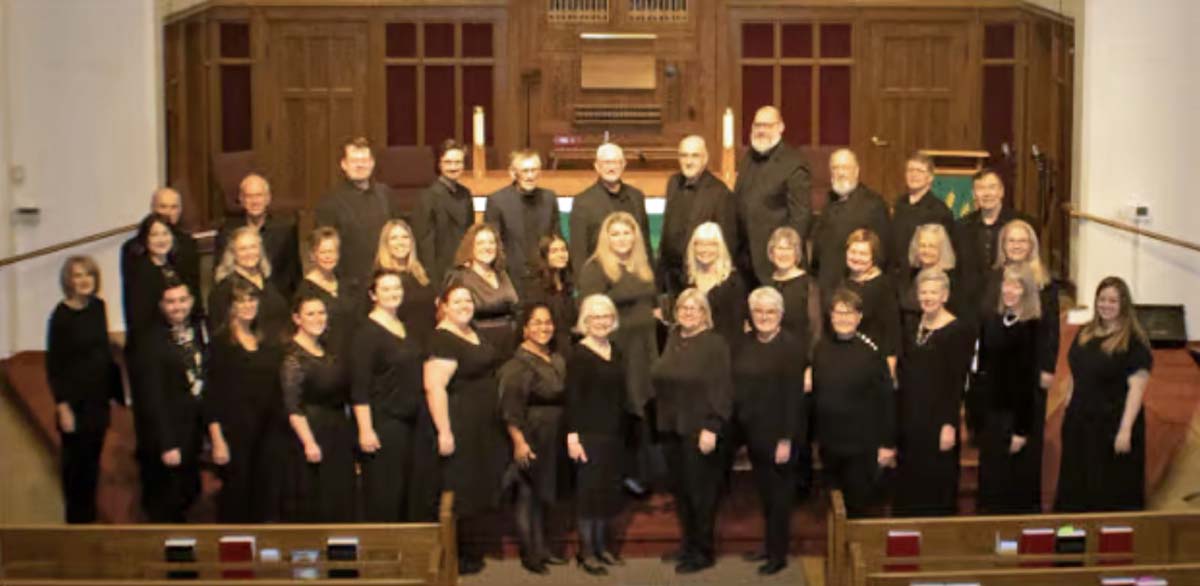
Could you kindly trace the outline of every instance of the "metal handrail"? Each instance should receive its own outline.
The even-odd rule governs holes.
[[[1198,252],[1200,252],[1200,245],[1164,234],[1106,218],[1077,210],[1070,204],[1066,203],[1062,207],[1069,217],[1091,221],[1120,230],[1149,238]]]
[[[0,268],[54,253],[70,248],[94,242],[132,231],[138,228],[138,223],[118,227],[79,238],[59,243],[24,253],[0,259]]]

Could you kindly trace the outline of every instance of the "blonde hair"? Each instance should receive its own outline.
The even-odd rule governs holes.
[[[694,231],[688,243],[685,254],[687,273],[690,283],[695,283],[697,275],[701,272],[699,265],[695,258],[695,243],[699,239],[715,240],[719,245],[718,257],[712,269],[717,273],[718,282],[722,282],[728,278],[733,271],[732,260],[720,226],[712,221],[700,224]]]
[[[429,285],[429,278],[417,255],[417,241],[411,228],[408,223],[401,219],[394,219],[386,222],[380,233],[374,264],[375,269],[386,269],[403,273],[409,273],[422,285]],[[391,233],[398,228],[406,231],[411,241],[411,249],[407,259],[403,261],[397,259],[391,255],[388,244]]]
[[[258,265],[259,271],[265,280],[271,276],[271,266],[266,254],[261,236],[257,228],[250,226],[244,226],[235,230],[229,239],[219,264],[215,271],[215,282],[220,282],[236,271],[235,250],[237,242],[241,239],[248,236],[253,237],[258,243],[260,257]]]
[[[584,334],[586,331],[587,320],[594,315],[601,312],[607,312],[612,314],[613,318],[613,323],[609,334],[618,329],[619,325],[619,316],[614,303],[607,295],[600,293],[596,293],[588,296],[583,299],[580,305],[579,316],[574,328],[577,333]]]
[[[1050,282],[1049,273],[1041,262],[1039,240],[1036,232],[1028,222],[1018,219],[1013,219],[1004,225],[1000,230],[995,262],[993,267],[999,269],[1004,267],[1010,263],[1005,252],[1005,241],[1010,231],[1018,228],[1024,230],[1030,239],[1030,249],[1027,260],[1023,263],[1028,265],[1039,290]]]
[[[917,227],[910,242],[908,257],[910,266],[917,268],[921,266],[918,253],[920,237],[925,234],[936,236],[939,240],[939,260],[935,268],[947,271],[956,267],[956,258],[950,238],[943,225],[936,223],[929,223]]]
[[[794,228],[788,226],[784,226],[775,229],[771,234],[767,243],[767,254],[769,259],[773,260],[773,255],[775,247],[782,241],[791,242],[795,253],[795,266],[799,266],[802,259],[802,253],[803,241],[799,234]]]
[[[691,287],[680,293],[674,305],[676,313],[685,302],[694,301],[700,309],[703,315],[702,322],[705,328],[709,329],[713,328],[712,310],[706,295],[695,287]]]
[[[604,220],[599,231],[595,252],[589,260],[593,260],[599,264],[608,280],[612,282],[618,281],[622,273],[621,261],[612,250],[609,231],[614,224],[622,223],[627,225],[632,231],[634,240],[627,265],[627,270],[640,280],[647,282],[653,282],[653,274],[646,254],[644,241],[638,224],[632,215],[627,212],[620,211],[609,214]]]
[[[60,286],[64,296],[69,298],[75,294],[73,279],[73,272],[76,266],[82,267],[84,271],[94,279],[95,285],[93,295],[99,295],[101,288],[101,282],[100,271],[97,263],[91,256],[83,255],[75,255],[67,258],[64,262],[60,270]]]
[[[1029,267],[1020,265],[1011,265],[1004,268],[1000,285],[1002,289],[1004,282],[1015,282],[1020,284],[1023,289],[1022,297],[1018,302],[1016,310],[1019,321],[1039,319],[1042,313],[1037,284]],[[1004,302],[1002,290],[998,294],[997,313],[1004,314],[1007,308]]]
[[[920,285],[931,282],[940,284],[948,294],[951,290],[950,280],[945,271],[936,267],[931,267],[922,270],[918,273],[915,282],[915,286],[919,291]]]

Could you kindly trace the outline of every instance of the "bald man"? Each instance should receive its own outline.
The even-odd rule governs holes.
[[[295,218],[270,213],[272,196],[269,182],[260,175],[253,173],[246,176],[239,185],[238,203],[243,208],[243,214],[226,220],[219,229],[215,238],[214,257],[214,270],[219,264],[226,247],[234,231],[245,226],[251,226],[257,229],[262,239],[263,247],[271,267],[270,280],[285,298],[290,299],[299,283],[301,272],[298,231]]]
[[[595,249],[601,224],[609,214],[618,211],[629,212],[637,221],[642,233],[648,259],[652,262],[654,258],[650,242],[648,217],[645,210],[645,196],[640,190],[623,182],[621,178],[627,162],[620,146],[607,142],[598,148],[594,165],[598,178],[594,184],[574,197],[569,222],[569,247],[572,266],[576,277]]]
[[[666,190],[666,202],[657,268],[657,279],[660,290],[675,298],[688,284],[685,261],[687,245],[695,228],[706,222],[715,222],[720,226],[731,255],[736,253],[738,234],[735,200],[725,184],[707,170],[709,156],[704,138],[692,134],[680,142],[678,151],[680,171],[669,178]]]
[[[812,250],[811,269],[817,279],[823,298],[827,300],[845,275],[846,261],[845,256],[846,240],[851,232],[860,228],[866,228],[877,234],[882,242],[889,242],[890,222],[886,201],[879,195],[859,181],[860,170],[856,154],[848,149],[840,149],[832,153],[829,161],[831,185],[826,206],[814,222],[811,238]],[[883,259],[878,259],[882,266]]]
[[[808,163],[800,152],[783,142],[784,122],[778,109],[772,106],[763,106],[756,112],[751,133],[751,148],[738,164],[738,175],[734,190],[737,206],[739,228],[742,235],[738,255],[739,266],[748,276],[753,275],[759,284],[770,284],[773,269],[767,254],[767,243],[772,231],[782,226],[792,227],[803,237],[807,237],[811,213],[810,194],[811,176]]]
[[[171,187],[162,187],[151,193],[150,212],[164,216],[170,222],[175,242],[173,265],[181,280],[191,288],[193,296],[200,298],[200,286],[199,252],[195,239],[180,227],[183,203],[180,193]],[[129,280],[134,256],[138,246],[136,234],[122,244],[120,255],[120,270],[123,281]],[[203,309],[198,302],[195,310],[199,315],[203,315]]]

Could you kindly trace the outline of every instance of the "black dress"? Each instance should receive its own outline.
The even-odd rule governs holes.
[[[900,331],[906,333],[915,332],[923,313],[919,302],[916,279],[922,268],[911,268],[908,272],[896,272],[895,289],[898,293],[898,306],[900,314]],[[959,303],[962,298],[961,294],[958,290],[960,285],[957,271],[952,269],[946,272],[949,282],[949,296],[945,306],[948,311],[969,321],[970,317],[963,314]]]
[[[439,460],[436,444],[436,431],[426,402],[422,400],[418,408],[413,436],[412,473],[408,486],[406,519],[417,522],[436,521],[438,502],[440,495]],[[430,340],[436,326],[436,303],[437,291],[432,282],[421,284],[410,272],[401,272],[401,278],[404,294],[402,303],[397,312],[397,316],[405,325],[407,336],[420,348],[423,358],[427,356]]]
[[[805,341],[807,348],[809,342],[815,338],[813,333],[809,307],[813,279],[806,273],[787,280],[773,280],[772,285],[783,295],[784,307],[784,312],[782,320],[782,329],[794,336]]]
[[[293,341],[287,348],[281,369],[281,381],[285,406],[288,414],[304,416],[321,451],[321,460],[317,463],[308,463],[298,437],[292,444],[300,463],[296,502],[289,515],[296,521],[325,523],[350,522],[354,520],[354,453],[356,442],[356,429],[347,412],[350,390],[347,370],[341,359],[328,350],[323,356],[314,355]]]
[[[536,458],[527,469],[519,469],[514,463],[509,466],[508,477],[523,476],[522,481],[531,485],[535,496],[546,504],[552,503],[565,491],[569,481],[569,457],[566,451],[566,433],[563,420],[564,392],[566,380],[566,363],[560,355],[552,353],[550,363],[520,346],[514,356],[498,371],[501,397],[501,416],[505,423],[520,429]]]
[[[158,325],[161,320],[159,305],[167,280],[171,278],[181,278],[174,265],[169,262],[162,265],[155,264],[147,253],[130,257],[123,273],[122,292],[122,300],[125,318],[127,338],[126,347],[131,358],[133,349],[142,332]],[[200,305],[199,289],[192,289],[192,294],[196,299],[196,305]]]
[[[297,288],[296,297],[316,297],[324,303],[327,314],[327,324],[325,332],[321,337],[323,346],[337,355],[345,356],[351,339],[365,315],[361,302],[362,297],[344,286],[344,282],[340,282],[338,294],[334,295],[311,280],[303,279]]]
[[[422,349],[426,349],[430,338],[436,326],[436,302],[437,292],[432,283],[421,284],[410,272],[401,272],[401,280],[403,291],[403,301],[397,312],[397,316],[405,325],[407,333]]]
[[[259,299],[257,323],[266,341],[275,344],[282,344],[291,330],[290,309],[288,301],[277,288],[274,282],[268,279],[263,280],[264,284],[261,288],[235,270],[215,285],[210,293],[209,300],[209,318],[210,332],[226,328],[233,298],[233,287],[239,283],[258,291]]]
[[[1028,514],[1041,512],[1041,481],[1046,395],[1039,385],[1039,373],[1036,360],[1037,320],[1008,322],[1002,314],[994,313],[982,326],[979,351],[979,369],[971,392],[980,394],[979,426],[976,431],[979,450],[979,472],[978,511],[987,514]],[[1010,453],[1012,435],[1026,437],[1026,445],[1016,454]]]
[[[61,475],[67,523],[90,523],[96,520],[96,493],[104,438],[109,425],[110,401],[124,402],[120,373],[113,357],[109,342],[105,303],[97,297],[89,297],[86,304],[77,310],[61,302],[57,305],[48,323],[46,363],[46,373],[56,404],[69,404],[74,416],[75,428],[70,434],[59,428],[62,444]]]
[[[567,375],[565,389],[565,433],[577,433],[587,457],[587,463],[576,463],[576,510],[579,517],[606,519],[619,512],[624,502],[621,479],[625,466],[625,454],[623,434],[625,427],[626,376],[623,357],[618,347],[613,344],[610,360],[606,360],[584,345],[576,344],[567,362]]]
[[[710,289],[707,293],[707,298],[711,309],[714,331],[721,335],[731,347],[739,342],[744,335],[749,316],[746,285],[740,274],[734,271],[725,280]]]
[[[498,504],[502,475],[507,462],[507,441],[499,417],[499,397],[496,371],[500,363],[497,352],[486,338],[480,336],[480,344],[474,344],[446,330],[436,329],[431,339],[430,358],[456,361],[457,367],[446,388],[450,428],[454,435],[455,453],[441,459],[443,489],[455,492],[455,513],[460,518],[471,517],[490,510]]]
[[[503,361],[511,357],[517,346],[517,332],[516,317],[519,301],[516,291],[511,280],[505,271],[494,271],[499,286],[494,287],[470,267],[457,267],[446,276],[446,287],[463,284],[472,294],[475,306],[474,318],[472,325],[481,337],[487,340],[497,353],[498,360]]]
[[[883,273],[863,283],[850,278],[845,279],[842,285],[859,294],[863,302],[863,315],[858,331],[877,344],[884,357],[896,356],[900,349],[900,316],[896,293],[891,279]],[[830,300],[825,300],[825,319],[828,320]]]
[[[619,326],[612,336],[613,344],[620,347],[625,361],[627,399],[627,405],[631,413],[639,417],[643,417],[646,403],[655,396],[650,381],[651,362],[658,356],[656,332],[656,321],[652,313],[657,299],[657,292],[653,280],[643,281],[633,274],[624,270],[615,282],[609,280],[598,261],[590,260],[582,267],[578,284],[580,302],[590,294],[605,293],[615,304],[618,314]]]
[[[795,462],[800,453],[808,448],[806,441],[807,415],[803,389],[803,374],[808,365],[807,339],[796,337],[783,329],[769,341],[763,343],[753,332],[746,333],[735,347],[732,365],[735,390],[733,423],[735,440],[724,447],[728,462],[738,442],[747,445],[766,525],[766,551],[771,561],[786,561],[790,535],[789,529],[796,471]],[[792,442],[791,461],[781,464],[775,462],[776,445],[784,439]]]
[[[933,331],[921,331],[919,319],[913,330],[905,332],[903,352],[897,367],[899,383],[898,401],[898,461],[893,507],[895,514],[906,516],[927,516],[953,514],[956,510],[959,473],[959,450],[958,433],[963,392],[973,352],[973,333],[964,321],[956,319]],[[941,428],[948,424],[955,430],[955,447],[946,451],[940,451]]]
[[[206,406],[211,421],[220,423],[230,454],[230,461],[220,469],[222,488],[217,498],[218,520],[224,523],[278,522],[281,518],[280,501],[283,468],[278,465],[278,454],[287,447],[282,395],[279,378],[283,347],[279,343],[261,342],[257,351],[248,351],[232,337],[229,330],[220,330],[216,335],[211,346],[210,370]]]
[[[576,325],[578,314],[576,303],[573,293],[569,288],[560,289],[546,285],[540,281],[535,285],[531,285],[528,290],[530,294],[525,306],[534,303],[544,303],[549,307],[555,327],[555,334],[552,347],[555,351],[564,354],[570,353],[573,337],[572,330]]]
[[[1056,370],[1060,341],[1060,317],[1059,286],[1052,280],[1039,289],[1039,299],[1042,317],[1037,321],[1037,359],[1039,371],[1053,374]],[[979,319],[981,323],[997,311],[1002,287],[1003,269],[993,269],[986,274],[985,285],[980,296]]]
[[[362,479],[365,519],[370,522],[399,522],[407,520],[406,502],[409,483],[412,477],[413,436],[420,408],[424,401],[423,368],[423,352],[416,341],[408,337],[400,338],[374,320],[367,317],[354,336],[353,351],[348,356],[352,384],[351,397],[354,405],[366,405],[370,407],[373,427],[382,447],[373,454],[361,454]]]
[[[1131,452],[1124,454],[1115,454],[1114,443],[1124,411],[1126,397],[1129,391],[1128,377],[1141,370],[1150,370],[1153,362],[1152,351],[1132,334],[1127,350],[1109,355],[1100,348],[1106,337],[1097,337],[1082,345],[1077,336],[1070,349],[1068,359],[1074,381],[1074,390],[1066,409],[1062,430],[1062,454],[1055,509],[1064,512],[1120,510],[1138,510],[1144,508],[1145,458],[1145,434],[1144,409],[1140,410],[1131,430]]]

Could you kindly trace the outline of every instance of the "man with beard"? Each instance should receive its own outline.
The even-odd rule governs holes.
[[[362,136],[345,142],[341,151],[340,167],[344,175],[343,180],[321,200],[315,211],[316,227],[328,226],[337,229],[340,239],[340,259],[336,271],[341,283],[352,287],[354,291],[363,291],[372,270],[380,232],[388,220],[399,216],[398,210],[394,208],[388,187],[373,180],[375,161],[369,141]]]
[[[850,233],[860,228],[866,228],[877,234],[882,241],[888,241],[891,229],[886,203],[880,195],[859,182],[860,167],[855,153],[848,149],[838,149],[829,158],[831,186],[826,206],[815,220],[812,235],[812,272],[816,276],[823,299],[827,300],[844,276],[846,267],[846,241]]]
[[[945,203],[933,194],[931,189],[935,176],[935,169],[933,159],[921,153],[912,153],[907,160],[905,172],[906,193],[898,196],[893,204],[892,227],[892,236],[889,240],[880,235],[883,242],[887,243],[887,258],[889,267],[893,273],[906,273],[908,269],[908,253],[912,237],[917,227],[925,224],[936,223],[944,227],[954,249],[958,250],[957,234],[953,213]]]
[[[606,217],[613,212],[622,211],[630,213],[636,220],[640,228],[648,259],[652,261],[654,257],[650,242],[648,218],[645,208],[645,195],[638,189],[622,182],[621,177],[626,165],[626,159],[620,146],[612,143],[607,143],[598,147],[594,167],[598,175],[597,182],[573,198],[569,221],[570,247],[570,260],[576,277],[595,249],[601,225]]]
[[[770,283],[773,267],[767,255],[767,243],[772,232],[782,226],[792,227],[803,237],[807,237],[811,213],[810,194],[811,177],[807,162],[799,152],[781,141],[785,126],[778,109],[773,106],[763,106],[756,111],[751,132],[751,149],[738,165],[738,173],[735,190],[740,238],[737,258],[744,275],[753,275],[758,284]]]
[[[542,237],[561,234],[556,192],[538,186],[541,169],[541,159],[536,151],[522,150],[511,153],[509,171],[513,182],[487,198],[484,221],[495,227],[504,246],[508,273],[520,299],[525,300],[529,285],[538,279],[537,268],[539,260],[538,244]]]
[[[465,146],[453,139],[447,139],[441,143],[437,150],[438,177],[424,190],[419,194],[418,203],[412,219],[413,236],[416,242],[418,256],[434,286],[440,288],[447,273],[453,269],[455,254],[468,229],[475,223],[473,200],[470,190],[460,182],[465,168]]]
[[[301,267],[297,226],[294,218],[270,213],[271,196],[270,185],[264,177],[253,172],[244,178],[239,186],[238,200],[244,211],[244,215],[224,222],[216,234],[214,249],[214,268],[219,265],[232,233],[243,226],[254,226],[261,236],[263,248],[271,267],[271,274],[269,279],[286,298],[290,299],[300,281]]]
[[[169,187],[163,187],[152,193],[150,212],[164,216],[169,221],[174,241],[173,258],[171,262],[179,277],[190,289],[194,296],[199,295],[200,285],[199,253],[196,241],[191,235],[183,230],[179,225],[182,213],[182,199],[178,191]],[[130,273],[138,244],[136,235],[123,243],[120,252],[120,272],[124,283],[131,279]],[[202,315],[202,307],[196,307],[195,311]]]
[[[687,286],[685,259],[686,249],[696,227],[707,222],[715,222],[720,226],[726,245],[733,249],[738,241],[738,234],[735,202],[727,186],[707,170],[708,154],[703,136],[691,135],[683,139],[679,145],[680,172],[670,177],[667,184],[666,201],[657,267],[657,277],[659,288],[673,299]],[[729,251],[732,257],[736,249]]]
[[[989,272],[996,260],[1000,230],[1011,220],[1020,219],[1035,225],[1028,216],[1004,204],[1005,186],[998,173],[991,169],[984,169],[973,175],[973,191],[976,210],[959,219],[960,249],[959,253],[961,277],[966,295],[962,299],[980,299]]]

